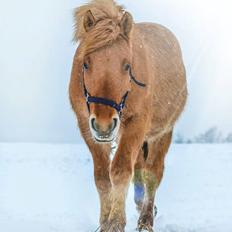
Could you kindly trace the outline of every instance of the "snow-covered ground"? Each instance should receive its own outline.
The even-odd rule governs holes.
[[[22,144],[0,143],[0,232],[93,232],[98,226],[99,205],[98,198],[93,179],[93,166],[91,157],[85,145],[59,144]],[[165,175],[157,195],[157,201],[158,213],[156,221],[156,232],[232,232],[232,144],[210,145],[177,145],[173,144],[167,157]],[[127,232],[134,232],[138,216],[133,201],[133,189],[131,185],[127,200]]]

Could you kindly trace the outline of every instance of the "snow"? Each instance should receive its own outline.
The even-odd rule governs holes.
[[[81,144],[31,144],[9,143],[0,143],[0,231],[8,232],[93,232],[98,227],[99,205],[98,197],[93,180],[93,166],[91,156],[85,145]],[[158,213],[155,228],[155,232],[232,232],[232,189],[231,185],[232,175],[232,144],[219,144],[211,145],[205,144],[179,145],[173,144],[166,159],[166,166],[164,178],[157,194],[157,201]],[[138,216],[133,201],[133,189],[131,184],[127,200],[127,232],[134,232]]]

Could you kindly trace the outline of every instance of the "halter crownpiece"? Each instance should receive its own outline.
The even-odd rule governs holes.
[[[105,98],[99,97],[91,96],[87,89],[85,85],[84,78],[83,78],[84,95],[85,95],[87,107],[89,112],[90,112],[90,103],[100,104],[112,107],[113,108],[118,112],[119,116],[121,116],[123,108],[125,107],[126,100],[128,96],[129,91],[126,91],[126,92],[123,96],[119,104],[118,104],[113,100]],[[130,66],[129,69],[130,80],[132,80],[138,85],[142,87],[144,87],[147,85],[136,80],[132,73],[131,68]],[[84,74],[84,69],[83,72]],[[84,75],[82,76],[84,77]]]

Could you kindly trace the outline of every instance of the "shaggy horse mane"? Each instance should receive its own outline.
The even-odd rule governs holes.
[[[88,3],[75,9],[74,14],[74,41],[75,41],[80,43],[79,48],[79,54],[86,55],[98,49],[111,44],[118,39],[124,37],[122,33],[121,34],[121,29],[120,22],[125,12],[123,7],[119,5],[118,6],[114,0],[93,0]],[[90,10],[96,22],[95,26],[90,30],[86,32],[84,25],[84,20],[85,14]]]

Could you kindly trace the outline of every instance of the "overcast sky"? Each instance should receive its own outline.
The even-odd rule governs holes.
[[[72,17],[72,9],[86,1],[44,0],[37,1],[31,0],[10,0],[6,1],[0,0],[0,29],[1,33],[0,40],[0,141],[63,142],[80,142],[74,115],[71,110],[68,98],[68,89],[72,60],[76,45],[72,43],[73,24]],[[125,5],[128,11],[132,13],[136,22],[148,21],[161,23],[173,31],[179,40],[182,48],[186,67],[189,91],[189,99],[184,113],[178,123],[176,130],[186,136],[191,137],[203,131],[212,126],[217,126],[225,133],[232,130],[232,34],[232,3],[228,0],[215,1],[211,0],[147,0],[143,1],[137,0],[120,0],[119,2]]]

